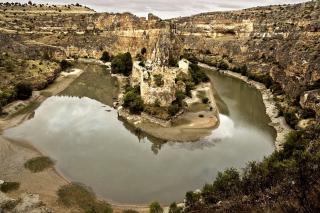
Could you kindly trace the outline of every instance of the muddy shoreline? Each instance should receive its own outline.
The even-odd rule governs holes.
[[[228,70],[224,70],[220,71],[216,68],[203,63],[199,63],[199,67],[200,66],[206,69],[212,70],[216,72],[219,72],[224,75],[227,76],[238,79],[244,82],[258,90],[261,94],[264,105],[265,105],[266,113],[271,121],[268,125],[274,128],[276,132],[276,137],[275,144],[276,150],[281,150],[284,143],[285,143],[286,137],[287,134],[292,131],[292,130],[286,122],[284,118],[285,117],[278,116],[279,112],[276,106],[276,103],[274,99],[274,96],[270,90],[266,88],[264,84],[251,80],[249,78],[238,73],[233,72]]]

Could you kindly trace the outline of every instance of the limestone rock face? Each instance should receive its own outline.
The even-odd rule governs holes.
[[[135,63],[133,69],[130,85],[134,87],[134,86],[140,85],[141,97],[145,104],[149,105],[153,105],[157,102],[162,106],[170,106],[175,99],[175,90],[176,92],[175,79],[179,68],[170,68],[154,64],[151,68],[147,69],[138,65],[138,63]],[[161,78],[162,83],[161,85],[157,85],[155,77]]]
[[[59,60],[66,57],[90,57],[99,58],[104,50],[114,55],[128,50],[134,57],[144,46],[147,50],[146,58],[160,66],[167,65],[170,59],[177,59],[186,52],[194,53],[198,60],[214,64],[222,60],[232,67],[246,64],[249,74],[261,76],[265,75],[270,76],[275,82],[279,83],[286,94],[292,101],[299,100],[305,92],[310,92],[315,89],[319,89],[320,73],[320,23],[320,10],[319,1],[312,1],[294,5],[260,7],[236,11],[205,13],[189,17],[177,18],[169,20],[162,20],[150,14],[148,19],[138,17],[129,13],[118,14],[110,13],[97,13],[91,10],[83,8],[76,12],[74,7],[70,9],[61,7],[62,13],[55,9],[44,7],[25,7],[25,12],[17,6],[10,6],[0,5],[0,50],[23,60],[33,60],[47,58],[51,60]],[[317,103],[307,104],[319,115]],[[37,10],[37,13],[29,13],[29,10]]]

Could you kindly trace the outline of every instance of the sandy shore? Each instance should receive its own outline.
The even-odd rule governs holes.
[[[274,97],[271,91],[265,87],[265,85],[261,83],[248,79],[248,77],[244,76],[243,77],[240,73],[236,73],[228,70],[222,70],[221,73],[227,76],[239,79],[260,91],[266,109],[266,113],[270,119],[272,121],[268,124],[271,126],[275,129],[277,134],[275,142],[276,151],[282,149],[282,147],[286,139],[286,135],[290,132],[292,131],[292,130],[286,122],[284,118],[285,117],[278,116],[279,112],[276,106],[276,102],[274,101]],[[218,72],[217,68],[201,63],[199,63],[199,66],[208,69]]]

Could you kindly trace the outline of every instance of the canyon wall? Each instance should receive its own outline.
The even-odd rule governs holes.
[[[129,13],[118,14],[108,13],[97,13],[85,7],[63,6],[58,7],[42,5],[21,6],[0,4],[0,45],[1,53],[25,60],[59,60],[69,57],[88,57],[99,58],[104,50],[113,54],[128,51],[134,56],[140,52],[141,48],[146,47],[147,51],[147,58],[154,60],[161,58],[158,64],[167,63],[172,59],[176,60],[182,55],[189,54],[201,61],[216,65],[223,62],[230,68],[240,67],[246,65],[249,75],[270,76],[274,82],[279,84],[291,102],[313,110],[320,116],[320,9],[319,0],[300,4],[290,5],[261,7],[229,12],[222,12],[206,13],[188,17],[177,18],[169,20],[162,20],[150,14],[147,19],[135,16]]]

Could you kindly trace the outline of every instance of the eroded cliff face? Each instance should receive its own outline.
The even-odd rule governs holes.
[[[50,60],[59,60],[69,57],[88,57],[99,58],[104,50],[114,54],[129,51],[133,55],[138,54],[143,46],[147,48],[146,57],[154,61],[158,60],[160,66],[172,59],[177,59],[186,52],[191,53],[199,60],[213,64],[225,63],[231,68],[247,65],[249,75],[270,75],[274,82],[279,83],[285,93],[293,103],[301,103],[301,106],[311,108],[319,115],[320,102],[319,98],[320,70],[320,11],[319,0],[296,5],[275,6],[255,8],[231,12],[221,12],[201,14],[190,17],[167,20],[161,20],[151,14],[148,19],[140,18],[129,13],[120,14],[98,13],[86,8],[69,7],[50,8],[46,6],[31,6],[24,7],[4,5],[0,6],[0,45],[1,51],[14,57],[29,60],[45,59]],[[306,93],[310,93],[312,98],[304,98]]]

